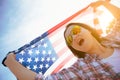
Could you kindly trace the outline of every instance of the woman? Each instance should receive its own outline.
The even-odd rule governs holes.
[[[118,38],[115,37],[115,36],[117,34],[118,37],[120,32],[118,31],[119,25],[118,20],[119,22],[120,13],[120,9],[108,3],[103,1],[99,1],[91,4],[91,7],[95,7],[94,8],[98,6],[99,5],[97,4],[106,6],[111,12],[116,19],[116,23],[118,27],[117,27],[117,31],[113,30],[112,33],[115,34],[115,35],[110,35],[110,34],[106,37],[104,39],[100,38],[100,37],[95,30],[91,28],[87,25],[80,23],[72,23],[68,24],[66,29],[64,33],[64,35],[66,42],[67,45],[76,57],[78,57],[78,59],[72,66],[67,69],[64,69],[57,73],[53,74],[50,75],[45,78],[40,74],[38,74],[24,67],[19,63],[15,60],[15,56],[13,53],[9,54],[8,54],[6,59],[3,63],[10,69],[19,80],[95,80],[93,79],[102,80],[115,80],[120,79],[120,74],[119,76],[120,71],[120,67],[118,63],[119,61],[120,63],[120,57],[118,53],[120,52],[120,50],[116,48],[115,49],[112,47],[120,47],[119,45]],[[111,41],[111,37],[113,37],[112,39]],[[117,39],[117,44],[116,42]],[[114,46],[117,45],[119,46]],[[119,32],[117,33],[115,32]],[[108,63],[110,64],[107,64]]]
[[[118,63],[120,60],[120,56],[116,55],[116,54],[120,52],[120,51],[120,50],[111,48],[112,47],[106,47],[102,45],[101,44],[102,41],[97,34],[97,32],[93,29],[87,25],[86,25],[82,23],[71,23],[69,24],[68,24],[64,33],[64,35],[66,42],[67,45],[74,54],[78,59],[71,67],[62,70],[57,73],[52,74],[46,77],[45,77],[40,74],[36,74],[36,73],[31,71],[24,67],[19,63],[15,60],[15,56],[13,53],[9,54],[8,55],[4,63],[14,74],[19,80],[103,80],[113,80],[120,79],[120,75],[117,74],[120,73],[120,67],[118,64]],[[111,63],[109,60],[113,57],[118,58],[112,62],[114,63],[114,62],[118,65],[111,64]],[[108,61],[108,62],[110,64],[104,63]],[[113,66],[113,68],[110,66],[111,65]],[[82,57],[82,58],[79,57],[83,56]],[[117,52],[118,50],[119,52]]]
[[[64,35],[68,37],[65,37],[66,41],[66,42],[73,53],[79,57],[79,53],[81,53],[81,50],[84,55],[86,53],[91,54],[97,54],[102,60],[106,62],[107,61],[110,59],[114,60],[115,59],[111,59],[114,58],[116,55],[116,59],[117,57],[116,62],[112,61],[114,62],[113,64],[111,60],[110,63],[110,64],[115,65],[113,66],[119,66],[115,68],[118,68],[113,70],[117,71],[115,72],[120,72],[120,67],[119,69],[120,65],[118,63],[118,65],[116,64],[120,61],[119,57],[120,59],[119,50],[120,52],[119,48],[115,48],[115,49],[111,46],[107,47],[103,44],[100,43],[104,42],[104,39],[100,38],[100,35],[96,35],[99,34],[92,28],[91,28],[87,25],[80,23],[72,23],[68,25],[69,28],[65,30],[68,30],[64,32],[67,33]],[[115,56],[114,54],[115,52],[116,54]],[[117,59],[119,60],[117,62]],[[75,53],[78,52],[77,54]],[[83,53],[84,51],[85,53]]]

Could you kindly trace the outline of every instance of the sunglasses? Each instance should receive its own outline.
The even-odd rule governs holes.
[[[66,37],[67,44],[70,46],[73,40],[72,34],[73,35],[75,35],[81,32],[81,28],[80,25],[72,25],[71,24],[72,28],[69,35]],[[69,25],[69,27],[70,27],[70,26]]]

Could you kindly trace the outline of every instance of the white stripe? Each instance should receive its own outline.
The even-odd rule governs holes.
[[[76,57],[71,58],[66,64],[65,64],[63,68],[60,69],[71,67],[70,66],[75,63],[75,61],[79,58]],[[72,53],[71,52],[71,54],[72,54]]]
[[[61,42],[65,42],[64,36],[62,35],[63,36],[60,35],[49,39],[52,44],[54,44],[54,43],[59,41],[58,45],[59,44],[61,44]]]
[[[55,51],[58,52],[65,46],[66,46],[66,44],[63,40],[63,42],[59,42],[61,43],[59,44],[55,47],[54,48]]]
[[[62,61],[64,61],[70,54],[71,56],[71,53],[68,49],[63,55],[58,58],[56,62],[54,62],[54,64],[50,66],[50,68],[46,71],[44,75],[45,77],[53,72],[57,67],[58,66],[60,65]]]
[[[63,33],[64,33],[64,28],[62,28],[61,30],[56,31],[55,33],[54,32],[52,34],[50,34],[50,40],[52,43],[55,42],[58,38],[62,37],[64,39],[64,34]],[[48,35],[49,36],[49,35]],[[51,36],[52,35],[52,36]]]
[[[58,45],[55,46],[53,45],[56,52],[59,52],[65,45],[66,47],[65,39],[64,38],[64,34],[62,34],[63,30],[62,32],[63,29],[61,29],[61,31],[57,33],[57,36],[56,34],[50,37],[50,39],[49,39],[52,44],[54,43]],[[60,41],[57,43],[55,43],[56,41]]]
[[[72,20],[67,23],[67,24],[72,22],[73,24],[73,22],[78,23],[84,23],[90,25],[91,25],[91,22],[93,22],[93,13],[92,8],[89,7],[87,10],[80,14],[76,17],[72,19]],[[88,15],[88,13],[89,13],[89,14]]]

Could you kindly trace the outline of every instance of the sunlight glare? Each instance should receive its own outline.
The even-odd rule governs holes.
[[[101,7],[98,7],[98,10],[102,12],[98,15],[99,23],[100,21],[99,26],[101,27],[103,34],[102,32],[101,36],[106,36],[107,34],[106,29],[107,31],[107,29],[110,24],[114,19],[113,15],[103,6],[99,6]]]

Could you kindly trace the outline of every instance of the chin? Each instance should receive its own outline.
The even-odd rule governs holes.
[[[91,47],[92,44],[84,44],[83,46],[84,52],[87,52],[92,49],[92,45]]]

